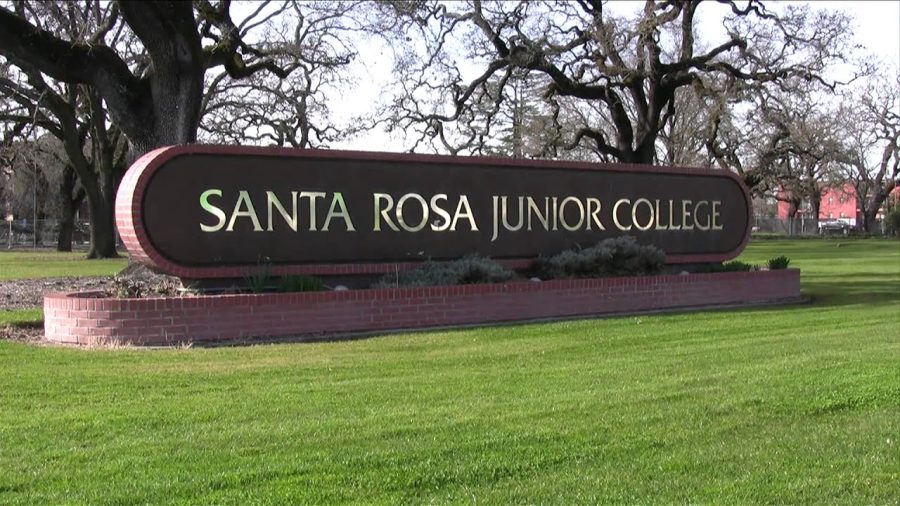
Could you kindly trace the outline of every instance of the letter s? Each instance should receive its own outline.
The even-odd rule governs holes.
[[[218,189],[210,189],[203,192],[200,197],[200,204],[203,210],[204,210],[215,216],[219,220],[217,224],[212,226],[200,224],[201,231],[206,232],[216,232],[220,230],[224,227],[226,220],[226,215],[224,211],[210,203],[209,200],[210,195],[214,195],[220,197],[222,196],[222,190]]]

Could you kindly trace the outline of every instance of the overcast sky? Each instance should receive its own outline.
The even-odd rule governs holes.
[[[854,34],[857,42],[884,64],[896,69],[900,68],[900,1],[894,0],[877,1],[820,1],[791,3],[807,3],[815,9],[843,10],[855,18]],[[367,44],[362,47],[354,71],[359,77],[359,84],[349,93],[332,102],[331,106],[338,121],[345,121],[355,114],[372,109],[377,102],[381,86],[391,75],[391,62],[387,49],[377,44]],[[402,151],[408,147],[400,138],[392,138],[382,131],[374,131],[360,137],[333,144],[331,148],[374,151]],[[702,3],[698,11],[699,28],[703,39],[713,42],[724,38],[724,32],[721,27],[721,20],[727,8],[714,2]],[[609,3],[607,8],[623,16],[642,8],[643,2],[618,1]],[[788,2],[766,2],[767,8],[780,11]]]

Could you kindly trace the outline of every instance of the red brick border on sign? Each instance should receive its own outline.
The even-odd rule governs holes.
[[[797,301],[801,294],[799,269],[770,271],[521,282],[497,284],[270,294],[220,295],[132,299],[102,298],[96,293],[49,294],[44,299],[45,337],[51,342],[95,345],[99,344],[174,345],[187,343],[382,332],[393,330],[600,315],[727,305],[743,305]]]

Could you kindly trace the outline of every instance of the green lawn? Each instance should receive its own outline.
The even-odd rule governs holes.
[[[32,308],[34,309],[18,310],[11,311],[7,310],[0,310],[0,327],[7,325],[37,325],[42,324],[43,320],[42,308]]]
[[[0,504],[142,503],[249,504],[358,502],[373,503],[747,503],[898,504],[900,483],[900,244],[887,241],[808,241],[752,243],[741,260],[758,263],[785,253],[803,272],[803,289],[815,302],[809,305],[603,319],[397,335],[351,342],[206,349],[150,350],[83,350],[0,342]]]
[[[0,281],[15,279],[59,277],[100,276],[112,275],[123,269],[127,264],[127,257],[123,254],[122,258],[112,259],[85,260],[85,253],[81,252],[63,253],[45,250],[0,250]]]

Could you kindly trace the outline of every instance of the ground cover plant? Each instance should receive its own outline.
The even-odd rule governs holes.
[[[493,259],[474,255],[451,261],[440,262],[426,261],[420,267],[408,271],[385,274],[372,288],[385,288],[396,287],[452,285],[489,283],[498,283],[511,280],[516,276],[515,272],[504,267]]]
[[[394,335],[349,342],[204,349],[148,350],[89,350],[0,342],[0,504],[77,503],[182,503],[207,504],[359,502],[618,503],[792,503],[895,504],[900,494],[900,251],[895,241],[804,241],[752,242],[740,260],[757,266],[782,254],[802,271],[803,290],[814,302],[795,306],[571,321]]]
[[[639,245],[633,236],[622,236],[614,238],[606,239],[586,248],[564,251],[551,257],[538,259],[533,268],[534,274],[543,279],[578,278],[612,276],[631,276],[656,274],[662,271],[665,264],[665,254],[662,250],[650,245]]]

